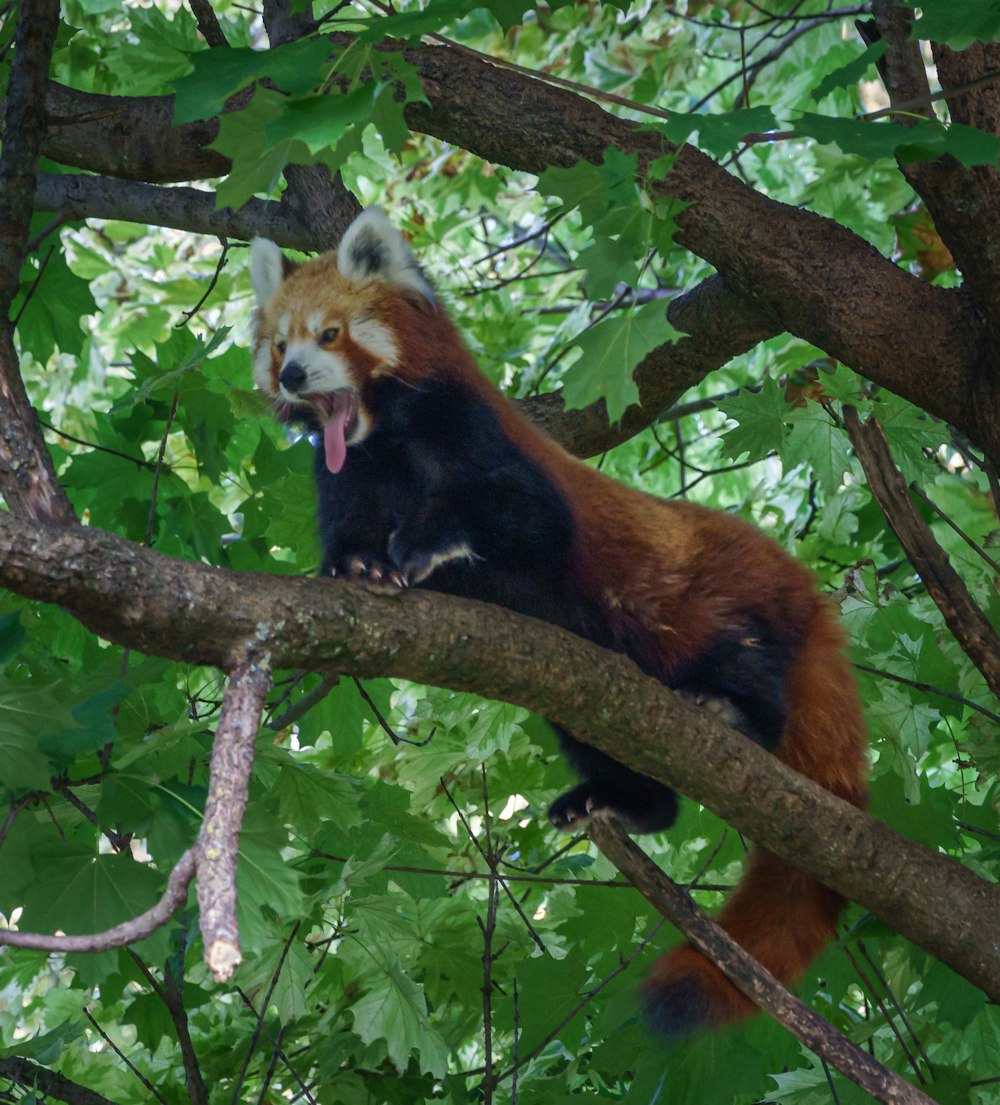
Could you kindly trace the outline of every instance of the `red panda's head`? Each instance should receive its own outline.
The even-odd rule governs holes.
[[[275,243],[257,237],[251,244],[251,279],[257,301],[253,367],[255,384],[275,400],[280,418],[303,416],[322,427],[328,468],[335,473],[343,466],[347,447],[364,440],[372,430],[373,414],[364,401],[367,383],[387,374],[405,380],[418,368],[406,351],[414,346],[414,335],[437,315],[436,299],[403,238],[379,207],[365,210],[347,229],[338,249],[297,267],[286,260]]]

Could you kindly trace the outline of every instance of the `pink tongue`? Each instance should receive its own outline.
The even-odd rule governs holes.
[[[346,457],[346,447],[345,430],[351,407],[350,401],[347,395],[342,393],[335,393],[333,397],[333,410],[323,426],[323,437],[327,469],[334,474],[338,473],[343,467]]]

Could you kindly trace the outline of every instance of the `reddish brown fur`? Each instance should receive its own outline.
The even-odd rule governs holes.
[[[262,313],[258,342],[269,340],[270,328],[288,303],[331,304],[343,319],[364,310],[391,328],[402,352],[393,374],[412,384],[429,377],[459,379],[497,413],[507,437],[548,472],[569,503],[577,522],[574,574],[580,589],[601,602],[609,620],[643,636],[665,676],[679,661],[702,653],[712,639],[741,625],[739,617],[759,611],[766,622],[779,610],[784,624],[800,630],[805,642],[789,673],[788,694],[791,710],[776,756],[856,806],[865,803],[865,733],[860,704],[843,649],[843,635],[829,606],[818,594],[807,570],[752,527],[728,515],[684,502],[659,500],[617,483],[574,458],[536,428],[483,377],[452,324],[431,305],[415,312],[413,299],[375,280],[353,285],[337,272],[332,253],[297,270]],[[783,983],[794,983],[831,937],[842,902],[836,894],[769,853],[755,849],[743,880],[717,918],[724,928]],[[657,961],[647,986],[655,989],[695,975],[709,1001],[709,1021],[719,1024],[748,1015],[754,1008],[704,957],[686,945]],[[366,373],[377,370],[372,358],[358,348],[351,365],[360,385]]]

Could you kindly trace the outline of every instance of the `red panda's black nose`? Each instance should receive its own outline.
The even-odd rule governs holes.
[[[301,390],[306,380],[306,370],[297,362],[291,361],[284,365],[281,371],[279,379],[284,388],[289,392],[296,393]]]

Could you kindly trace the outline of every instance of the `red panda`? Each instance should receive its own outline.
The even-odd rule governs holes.
[[[622,485],[576,459],[529,422],[480,372],[403,240],[379,208],[364,211],[346,231],[339,249],[296,267],[271,242],[253,241],[250,271],[258,305],[253,360],[255,384],[275,400],[279,418],[304,422],[320,436],[315,462],[324,573],[381,588],[423,587],[481,599],[546,620],[631,657],[643,670],[678,692],[722,703],[738,729],[796,769],[857,806],[866,799],[866,741],[861,709],[835,614],[802,566],[753,527],[732,516],[682,501],[662,501]],[[793,984],[832,936],[842,903],[838,895],[762,849],[755,848],[745,876],[717,918],[725,929],[780,980]],[[577,828],[598,811],[612,811],[636,832],[663,830],[676,819],[677,799],[671,790],[557,729],[561,745],[582,781],[552,804],[548,815],[560,829]],[[651,1027],[669,1036],[746,1017],[755,1009],[702,954],[684,945],[657,961],[643,989]]]

